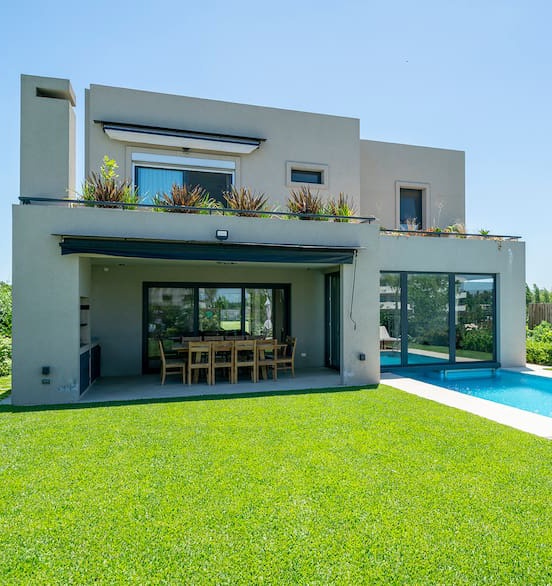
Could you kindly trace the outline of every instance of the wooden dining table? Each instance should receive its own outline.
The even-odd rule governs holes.
[[[186,361],[189,361],[189,342],[184,342],[180,344],[174,344],[171,349],[184,357]],[[279,352],[285,353],[285,352],[289,344],[277,342],[274,346],[274,350],[276,354],[275,358],[278,358]],[[261,375],[264,380],[268,380],[268,375],[267,368],[265,365],[261,370]],[[199,372],[196,370],[194,373],[194,378],[193,382],[197,384],[199,377]]]

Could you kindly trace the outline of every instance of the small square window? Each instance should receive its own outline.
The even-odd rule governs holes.
[[[298,183],[305,183],[316,184],[320,185],[323,184],[323,171],[317,171],[297,169],[291,169],[291,181]]]

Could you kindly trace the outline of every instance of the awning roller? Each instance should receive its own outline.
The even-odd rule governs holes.
[[[248,243],[207,243],[171,241],[63,236],[60,246],[62,255],[75,254],[92,254],[121,257],[181,260],[191,260],[237,262],[298,263],[319,264],[352,264],[356,248],[290,245],[279,245]]]

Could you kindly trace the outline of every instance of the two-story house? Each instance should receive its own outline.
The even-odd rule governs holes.
[[[338,371],[342,384],[377,384],[381,370],[430,365],[452,368],[482,365],[520,366],[525,362],[524,244],[515,238],[465,234],[465,165],[464,152],[361,140],[358,119],[230,103],[105,86],[92,85],[85,94],[84,149],[85,174],[98,173],[106,156],[117,161],[120,179],[126,179],[140,197],[140,205],[106,207],[81,200],[82,187],[75,184],[75,96],[68,80],[22,75],[21,96],[21,198],[13,208],[13,402],[20,405],[83,401],[94,377],[138,377],[159,368],[158,339],[172,340],[214,332],[230,335],[259,334],[283,340],[289,334],[297,339],[296,368]],[[211,209],[196,213],[176,213],[154,204],[175,185],[200,186],[222,206],[226,191],[245,187],[268,196],[274,212],[252,217]],[[355,218],[315,218],[286,214],[289,191],[303,188],[325,201],[344,193],[355,210]]]

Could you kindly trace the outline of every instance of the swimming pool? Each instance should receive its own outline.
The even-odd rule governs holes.
[[[500,370],[495,371],[450,371],[445,375],[436,371],[409,373],[409,377],[438,386],[466,394],[546,416],[552,418],[552,378]]]

